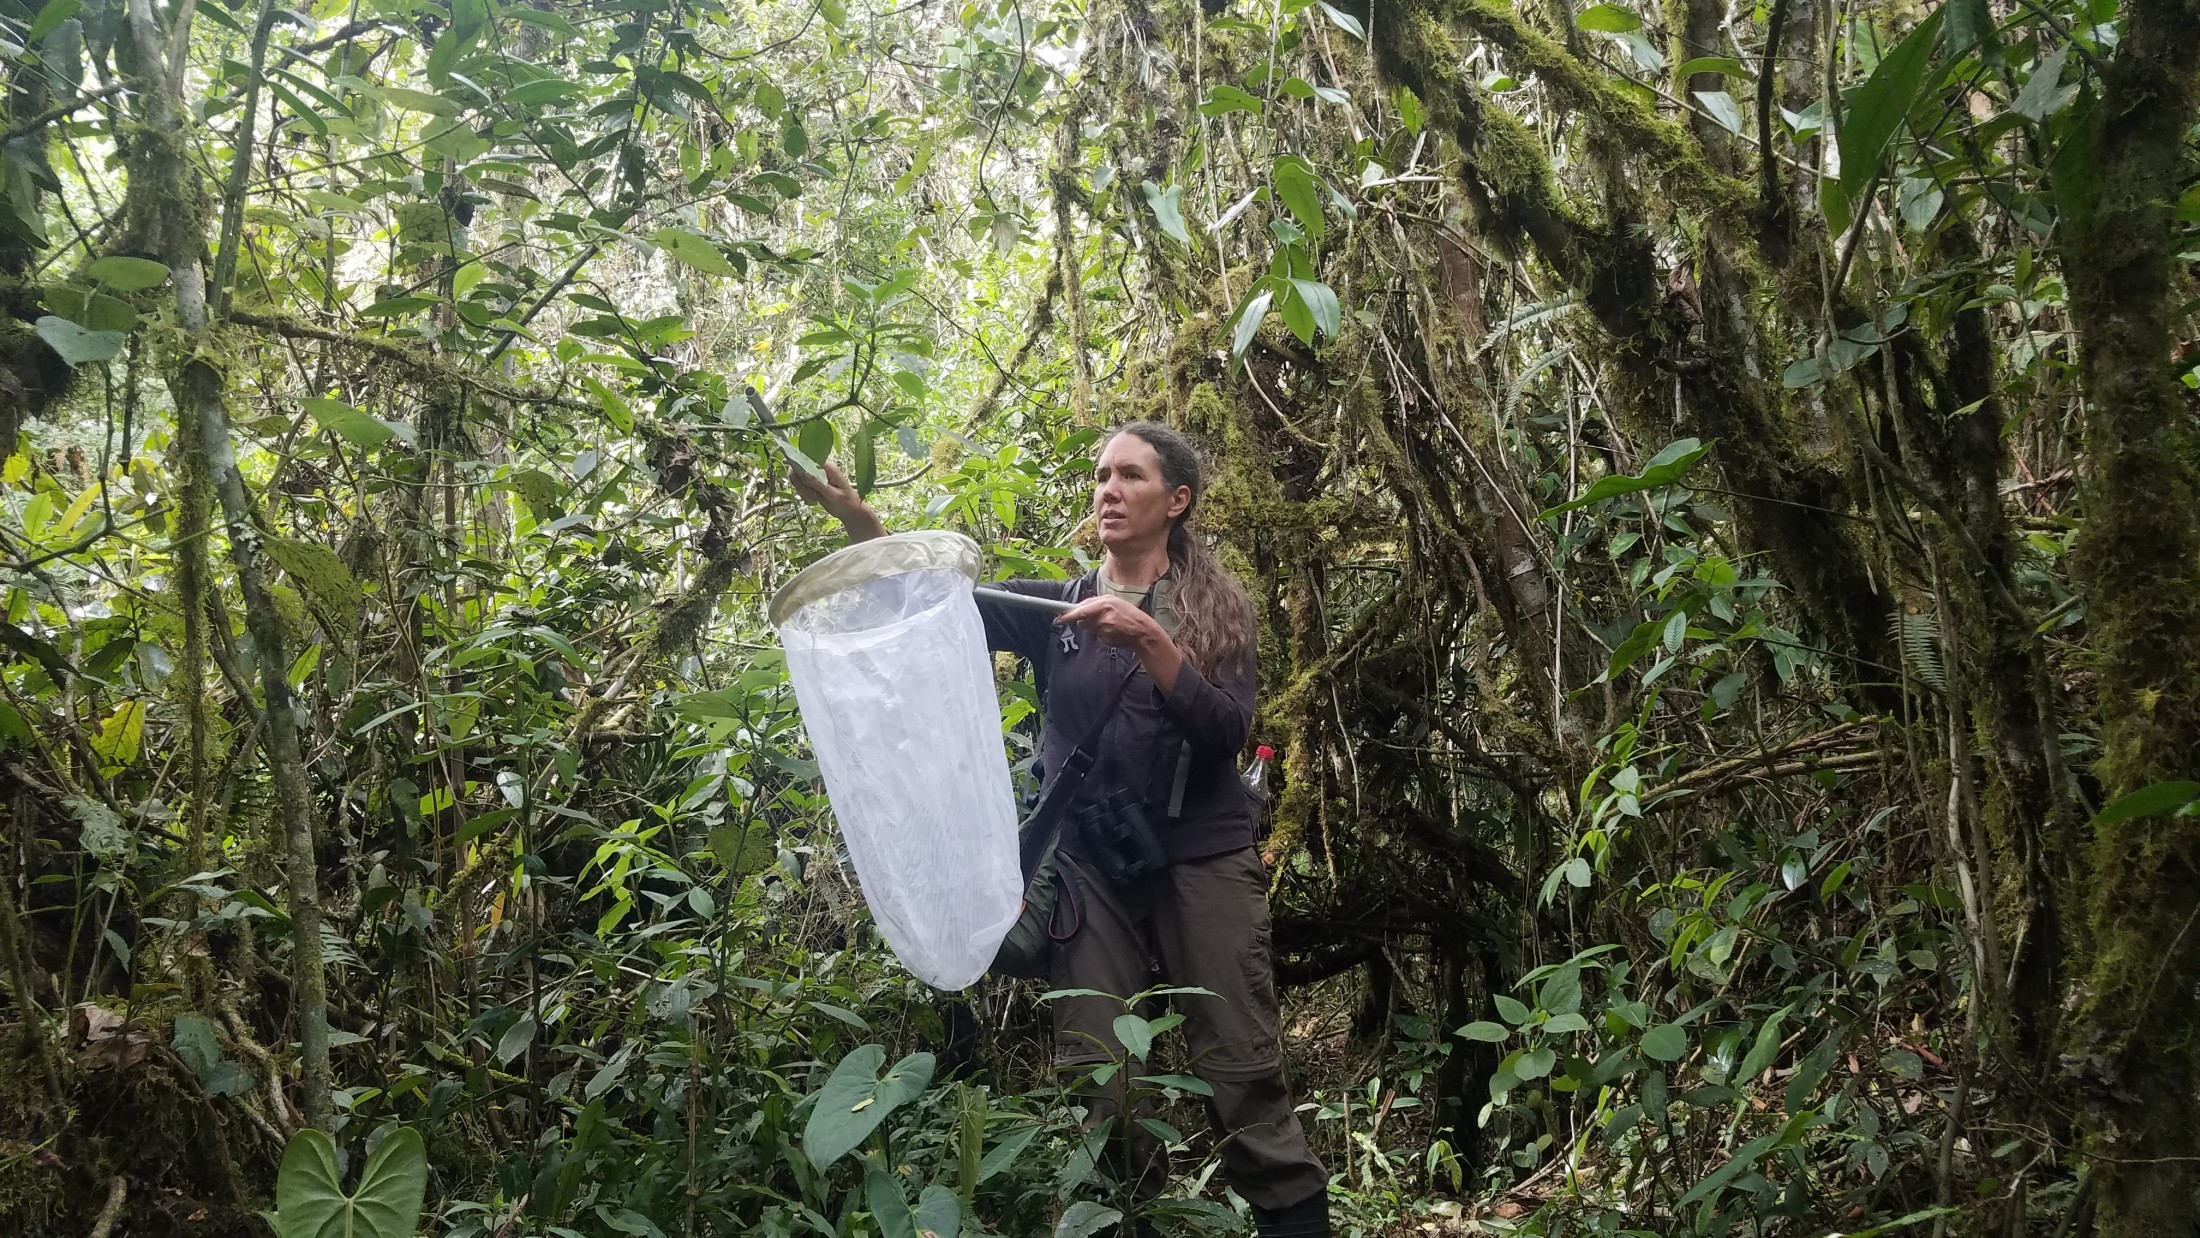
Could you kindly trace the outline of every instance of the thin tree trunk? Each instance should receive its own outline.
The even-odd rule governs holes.
[[[2065,257],[2089,409],[2084,532],[2074,558],[2087,595],[2104,744],[2098,772],[2110,797],[2194,775],[2200,752],[2200,426],[2175,377],[2174,200],[2192,172],[2183,142],[2200,106],[2200,4],[2192,0],[2133,0],[2089,133],[2094,176],[2087,185],[2083,146],[2059,155],[2056,169],[2067,237]],[[2097,1231],[2107,1237],[2200,1235],[2200,1114],[2192,1102],[2200,1083],[2200,935],[2200,831],[2190,822],[2155,816],[2099,825],[2092,845],[2091,908],[2094,950],[2082,1005],[2068,1030],[2065,1052],[2091,1064],[2088,1144],[2099,1203]]]
[[[150,0],[129,0],[129,21],[138,74],[148,87],[141,96],[145,125],[131,143],[125,227],[132,239],[157,254],[172,272],[178,323],[186,339],[185,359],[172,380],[179,436],[204,472],[219,502],[256,655],[264,705],[265,749],[284,826],[292,940],[292,976],[302,1065],[302,1111],[309,1125],[328,1130],[332,1114],[325,969],[322,956],[320,895],[315,850],[314,805],[299,743],[297,712],[286,674],[290,664],[284,627],[267,579],[252,503],[238,469],[225,407],[223,377],[206,358],[216,352],[201,261],[206,247],[202,190],[183,151],[181,84],[163,55],[168,45],[182,46],[188,31],[180,28],[161,40]]]

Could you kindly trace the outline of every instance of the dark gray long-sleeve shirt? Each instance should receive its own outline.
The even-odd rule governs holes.
[[[1069,813],[1127,787],[1145,799],[1172,860],[1186,860],[1232,851],[1254,843],[1255,804],[1238,776],[1236,759],[1249,737],[1257,678],[1257,654],[1250,644],[1241,656],[1211,679],[1185,660],[1172,692],[1163,694],[1146,673],[1133,651],[1103,644],[1096,637],[1056,625],[1051,614],[979,602],[990,648],[1015,653],[1031,663],[1045,716],[1039,765],[1042,778],[1059,767],[1128,674],[1133,679],[1097,744],[1096,764],[1070,803]],[[1025,594],[1082,602],[1095,594],[1095,576],[1090,574],[1070,580],[1012,580],[991,586]],[[1173,824],[1165,821],[1180,754],[1186,754],[1187,776],[1181,814]],[[1074,828],[1065,827],[1064,847],[1081,854]]]

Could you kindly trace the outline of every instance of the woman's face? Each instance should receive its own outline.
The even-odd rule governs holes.
[[[1118,433],[1107,443],[1096,466],[1094,509],[1100,542],[1111,551],[1123,552],[1164,544],[1171,522],[1188,508],[1192,498],[1189,486],[1168,487],[1163,480],[1160,459],[1154,447],[1134,433]]]

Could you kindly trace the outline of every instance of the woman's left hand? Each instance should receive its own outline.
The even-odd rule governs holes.
[[[1077,625],[1107,644],[1138,650],[1152,647],[1156,641],[1167,641],[1168,637],[1155,619],[1139,607],[1116,597],[1100,596],[1088,600],[1057,617],[1056,624]]]
[[[1073,624],[1093,634],[1104,643],[1134,650],[1155,685],[1165,696],[1174,692],[1183,660],[1182,653],[1168,634],[1151,615],[1139,607],[1115,597],[1101,596],[1085,601],[1056,619],[1056,624]]]

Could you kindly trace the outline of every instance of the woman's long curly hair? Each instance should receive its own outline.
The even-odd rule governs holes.
[[[1205,469],[1199,452],[1184,435],[1167,426],[1147,421],[1133,421],[1114,428],[1106,435],[1109,441],[1122,434],[1133,434],[1153,448],[1159,459],[1161,480],[1172,492],[1179,486],[1190,488],[1191,501],[1170,527],[1167,544],[1173,575],[1171,598],[1176,617],[1175,641],[1194,667],[1210,680],[1248,653],[1255,637],[1255,614],[1249,595],[1196,533],[1191,525],[1206,487]]]

